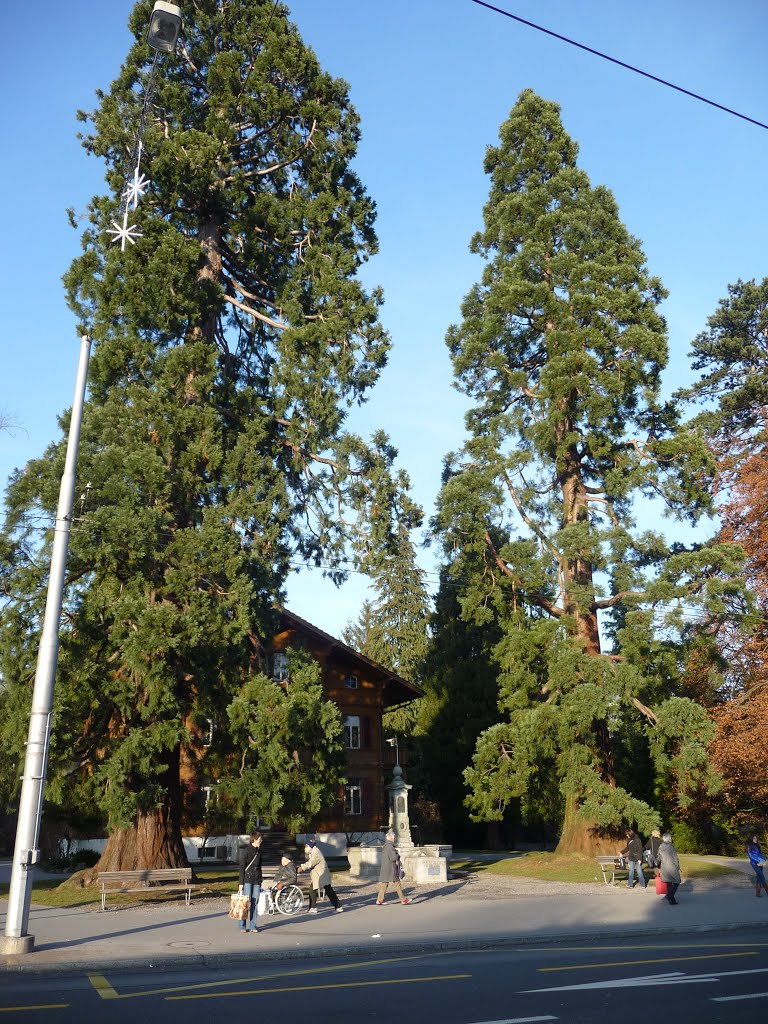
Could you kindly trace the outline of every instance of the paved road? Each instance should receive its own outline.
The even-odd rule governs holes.
[[[76,1024],[89,1019],[108,1019],[111,1024],[149,1024],[183,1019],[186,1024],[244,1020],[341,1022],[367,1020],[418,1024],[438,1020],[443,1024],[521,1024],[536,1021],[594,1022],[610,1020],[628,1024],[643,1024],[658,1016],[675,1021],[737,1024],[764,1018],[768,1004],[768,935],[744,933],[737,938],[670,937],[660,941],[617,941],[602,945],[595,942],[522,947],[514,950],[461,950],[365,957],[322,958],[290,963],[257,963],[179,970],[92,971],[88,974],[4,977],[0,1001],[4,1019],[23,1021],[45,1020],[47,1024]]]

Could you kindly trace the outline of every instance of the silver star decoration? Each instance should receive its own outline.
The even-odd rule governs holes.
[[[136,225],[128,225],[127,222],[127,212],[122,225],[113,220],[113,228],[107,229],[107,233],[114,235],[113,240],[116,244],[119,240],[121,244],[121,250],[124,251],[126,240],[135,245],[136,238],[142,237],[142,233],[138,229]]]
[[[146,191],[150,183],[150,179],[146,178],[144,174],[140,172],[138,164],[134,172],[133,180],[129,181],[126,189],[122,196],[127,199],[128,207],[132,204],[134,211],[137,207],[139,199]]]

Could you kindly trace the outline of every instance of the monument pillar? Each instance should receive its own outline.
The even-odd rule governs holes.
[[[412,787],[403,780],[401,766],[397,764],[393,769],[393,779],[385,788],[389,796],[389,827],[395,834],[395,844],[400,851],[410,849],[414,846],[411,835],[408,808],[408,794]]]

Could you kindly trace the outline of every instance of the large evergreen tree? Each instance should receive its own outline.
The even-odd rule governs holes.
[[[693,386],[680,392],[679,397],[703,404],[703,410],[696,419],[708,438],[717,462],[723,540],[741,545],[746,555],[745,569],[759,614],[748,630],[736,628],[716,638],[721,651],[728,653],[729,683],[736,691],[765,685],[768,680],[768,543],[768,474],[766,458],[768,451],[768,278],[759,283],[753,280],[729,286],[727,294],[693,343],[693,366],[700,374]]]
[[[447,334],[457,386],[474,403],[466,418],[469,437],[461,453],[450,459],[435,522],[448,556],[461,550],[462,614],[481,622],[497,618],[503,633],[494,653],[498,667],[500,720],[481,735],[467,778],[473,815],[480,820],[500,819],[510,799],[534,795],[542,779],[557,778],[565,809],[560,850],[593,849],[603,832],[629,823],[646,829],[658,821],[656,812],[622,785],[612,749],[625,716],[639,716],[664,786],[684,804],[699,785],[711,783],[704,749],[710,727],[702,708],[675,693],[681,654],[674,633],[654,629],[656,612],[673,599],[708,600],[717,609],[717,588],[728,586],[713,573],[734,555],[729,549],[668,547],[660,533],[637,527],[660,507],[687,522],[710,508],[705,484],[711,461],[702,439],[679,425],[674,406],[660,398],[661,374],[667,359],[666,327],[657,307],[664,294],[660,281],[649,274],[639,242],[625,229],[610,191],[592,185],[577,164],[577,147],[562,127],[558,106],[525,90],[500,130],[500,145],[488,149],[484,166],[492,181],[482,228],[470,246],[485,262],[482,279],[464,299],[461,323]]]
[[[378,563],[371,573],[375,598],[364,602],[358,620],[347,625],[343,635],[345,642],[377,663],[412,681],[417,681],[427,646],[427,627],[430,599],[424,580],[424,573],[417,564],[415,550],[407,524],[401,520],[391,550]]]
[[[389,342],[378,321],[379,293],[364,290],[357,271],[376,249],[373,204],[351,167],[360,131],[344,83],[325,74],[280,5],[268,0],[202,0],[184,9],[185,25],[178,52],[161,60],[146,128],[142,167],[151,181],[134,217],[141,236],[121,252],[108,233],[117,217],[151,63],[144,39],[152,0],[140,0],[129,17],[134,43],[119,75],[85,121],[84,147],[105,162],[108,192],[91,200],[82,234],[82,252],[64,277],[70,304],[94,345],[79,467],[83,497],[72,533],[49,773],[51,797],[65,789],[104,808],[111,832],[103,866],[176,864],[184,859],[180,833],[180,764],[189,762],[201,718],[225,725],[228,710],[243,737],[242,709],[250,702],[263,710],[271,698],[254,692],[275,685],[261,675],[273,614],[293,559],[327,564],[340,580],[349,545],[367,569],[391,548],[397,521],[414,513],[392,464],[395,453],[382,433],[368,443],[344,430],[347,411],[365,398],[386,359]],[[41,529],[52,518],[64,456],[61,441],[12,479],[2,542],[2,675],[7,687],[4,750],[19,752],[34,664],[51,534]],[[307,686],[303,699],[306,719],[322,721],[331,766],[335,741],[317,687]],[[315,777],[307,787],[292,777],[292,819],[324,802]],[[247,741],[234,763],[242,777],[266,785],[257,747]],[[306,728],[280,739],[300,768]],[[338,779],[324,773],[325,798],[333,800]],[[286,730],[301,717],[285,712]]]

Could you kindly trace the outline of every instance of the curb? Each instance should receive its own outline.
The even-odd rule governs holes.
[[[164,970],[192,967],[217,967],[242,963],[293,961],[300,959],[329,959],[360,955],[432,952],[449,952],[559,946],[567,943],[651,937],[658,941],[672,935],[762,931],[768,928],[767,922],[746,925],[738,923],[672,927],[663,929],[652,928],[564,934],[543,940],[539,937],[514,936],[432,941],[388,942],[381,945],[361,944],[313,949],[210,953],[111,960],[102,958],[74,963],[35,964],[23,962],[15,957],[0,964],[0,976],[7,974],[75,975],[92,972],[116,974],[145,969]]]

